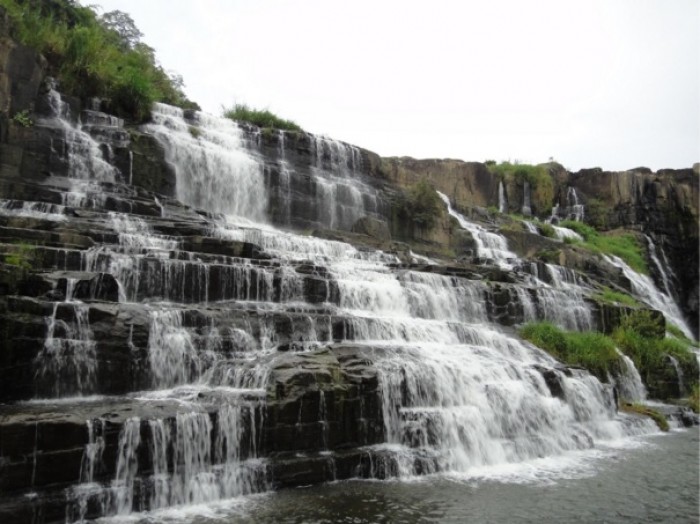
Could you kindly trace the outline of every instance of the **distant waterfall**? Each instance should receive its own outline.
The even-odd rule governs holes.
[[[498,206],[499,212],[504,213],[508,213],[508,204],[506,198],[504,185],[502,180],[499,180],[498,193]]]
[[[575,188],[570,186],[567,191],[568,214],[569,218],[578,222],[583,221],[584,215],[584,205],[580,204]]]
[[[521,211],[524,216],[532,216],[531,201],[531,190],[529,182],[525,180],[523,187],[523,203]]]

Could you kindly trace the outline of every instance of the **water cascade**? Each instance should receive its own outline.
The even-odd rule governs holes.
[[[394,254],[282,231],[266,223],[269,193],[259,147],[233,122],[158,104],[145,131],[157,140],[175,171],[177,200],[131,188],[119,173],[105,178],[103,148],[68,149],[72,175],[110,198],[73,201],[84,206],[71,222],[83,247],[46,248],[43,263],[59,297],[15,299],[18,312],[44,311],[47,327],[35,365],[41,383],[56,383],[58,389],[32,393],[12,391],[32,425],[62,422],[77,431],[65,432],[75,470],[66,490],[39,478],[35,487],[71,521],[210,502],[286,486],[357,476],[380,478],[441,472],[469,474],[477,468],[506,465],[593,448],[603,443],[655,430],[651,421],[617,413],[612,388],[581,369],[565,369],[549,355],[500,328],[493,293],[504,290],[523,311],[520,320],[547,319],[568,329],[591,329],[593,320],[584,300],[587,291],[573,271],[547,265],[547,285],[530,289],[509,282],[498,286],[467,274],[434,273],[435,261],[412,255],[424,267],[402,266]],[[374,190],[358,179],[362,155],[355,148],[321,137],[313,145],[310,171],[315,178],[317,203],[329,227],[344,228],[372,211]],[[501,235],[490,232],[454,211],[446,195],[439,193],[451,215],[474,237],[479,255],[509,269],[517,258]],[[74,137],[75,128],[63,122],[64,112],[49,122]],[[45,208],[62,225],[63,208]],[[102,160],[84,164],[79,158],[99,154]],[[280,133],[279,149],[288,146]]]
[[[521,213],[525,216],[532,216],[531,201],[531,190],[529,182],[525,181],[523,187],[523,204],[521,209]]]
[[[502,180],[499,180],[498,193],[498,206],[499,212],[504,213],[508,213],[508,205],[505,193],[505,188]]]
[[[507,244],[507,240],[501,235],[489,232],[481,226],[467,220],[464,216],[453,209],[448,197],[445,194],[438,191],[437,193],[446,205],[449,214],[457,219],[461,227],[470,232],[477,246],[477,256],[497,261],[498,264],[504,267],[511,267],[509,262],[518,258],[517,255],[509,250]]]
[[[579,203],[578,196],[574,187],[569,187],[567,191],[568,219],[574,220],[578,222],[582,221],[584,217],[584,205]]]
[[[679,307],[671,296],[665,294],[657,289],[650,278],[635,271],[619,257],[612,255],[603,255],[603,258],[608,262],[619,269],[622,273],[629,281],[636,296],[653,308],[664,312],[670,322],[679,328],[689,339],[693,340],[694,338],[692,331],[684,319]]]

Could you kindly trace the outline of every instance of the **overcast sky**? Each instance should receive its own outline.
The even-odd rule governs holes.
[[[615,171],[644,165],[653,169],[689,167],[700,160],[700,2],[696,0],[565,0],[391,1],[141,0],[82,0],[101,5],[105,11],[117,9],[130,13],[163,66],[184,76],[186,93],[207,111],[220,114],[222,105],[244,102],[296,121],[305,129],[362,146],[385,156],[404,155],[419,158],[455,158],[478,161],[489,159],[541,163],[553,157],[570,169],[598,166]]]

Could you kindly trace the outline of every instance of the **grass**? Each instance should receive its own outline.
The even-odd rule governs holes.
[[[283,119],[266,109],[261,110],[252,108],[245,104],[236,104],[230,108],[224,108],[223,116],[230,119],[249,123],[263,128],[274,129],[278,129],[292,131],[302,131],[302,128],[292,120]]]
[[[12,22],[14,38],[23,44],[35,49],[46,57],[48,64],[48,73],[58,79],[62,92],[79,97],[84,100],[94,97],[103,98],[107,110],[125,118],[137,121],[143,121],[149,118],[152,104],[157,101],[188,108],[199,108],[196,104],[188,100],[182,90],[181,80],[166,73],[156,60],[153,49],[137,40],[125,41],[125,36],[111,26],[90,7],[85,7],[68,0],[55,0],[49,3],[33,0],[0,0],[0,6],[5,8]]]
[[[620,356],[616,351],[614,342],[608,337],[599,332],[567,332],[547,322],[540,322],[536,323],[528,323],[520,329],[520,336],[546,351],[559,360],[569,365],[584,367],[603,381],[607,380],[607,375],[620,365]]]
[[[607,303],[624,305],[633,307],[637,307],[641,305],[637,300],[628,294],[616,291],[606,286],[603,290],[594,294],[594,298]]]
[[[604,235],[597,231],[591,226],[581,222],[571,221],[564,221],[559,225],[573,230],[582,236],[584,241],[581,245],[590,250],[597,253],[616,255],[626,262],[631,268],[640,273],[644,274],[648,274],[648,268],[640,245],[634,235],[626,233],[612,233]]]
[[[668,432],[670,428],[669,427],[668,421],[662,413],[648,406],[637,403],[629,403],[625,402],[620,405],[620,410],[624,412],[646,416],[653,420],[661,431]]]
[[[555,238],[556,234],[554,229],[550,224],[546,223],[542,223],[538,224],[539,231],[541,232],[542,236],[549,238]]]

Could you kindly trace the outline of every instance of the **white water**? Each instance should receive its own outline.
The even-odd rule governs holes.
[[[516,254],[508,250],[507,240],[501,235],[489,232],[481,226],[475,223],[469,221],[462,215],[453,209],[448,197],[437,190],[438,194],[446,205],[449,214],[457,219],[461,227],[470,232],[477,246],[477,256],[495,260],[501,267],[508,268],[512,267],[511,262],[518,258]]]
[[[643,383],[640,375],[633,361],[626,355],[616,348],[617,352],[620,356],[622,364],[621,374],[617,376],[615,381],[619,391],[620,397],[625,400],[632,402],[639,402],[647,400],[647,390]]]
[[[498,206],[499,212],[503,213],[507,213],[508,209],[508,204],[506,199],[504,185],[502,181],[503,180],[499,180],[498,193]]]
[[[149,335],[144,362],[151,389],[133,399],[147,407],[174,400],[179,408],[171,417],[127,418],[119,434],[115,476],[107,486],[96,486],[94,472],[100,455],[99,432],[90,433],[85,451],[85,471],[75,497],[78,519],[92,496],[102,501],[105,513],[125,515],[139,508],[143,476],[152,483],[147,506],[154,508],[205,503],[264,490],[265,458],[259,456],[262,418],[271,364],[282,341],[273,315],[288,314],[292,328],[290,339],[302,350],[332,341],[331,316],[344,321],[343,339],[365,347],[379,369],[381,402],[388,440],[382,445],[403,476],[436,471],[460,474],[474,468],[497,467],[594,447],[653,429],[653,423],[615,414],[612,388],[580,370],[565,375],[549,355],[489,324],[486,282],[392,268],[396,256],[376,251],[363,251],[344,243],[286,233],[264,225],[267,197],[260,161],[242,139],[241,130],[230,121],[199,114],[195,123],[186,123],[182,111],[159,104],[147,129],[163,144],[178,176],[178,198],[190,205],[227,216],[209,222],[211,236],[255,243],[275,258],[269,265],[228,257],[198,260],[177,251],[181,246],[167,236],[155,234],[144,218],[111,213],[106,216],[119,244],[98,246],[86,256],[85,268],[112,273],[122,286],[122,301],[147,301]],[[316,140],[316,178],[326,184],[318,197],[335,200],[325,219],[341,227],[369,209],[363,192],[362,207],[352,188],[362,193],[365,188],[351,182],[361,158],[358,150],[327,139]],[[522,305],[533,318],[547,318],[570,329],[588,329],[591,318],[575,275],[552,265],[549,285],[536,290],[537,304],[530,300]],[[505,238],[469,221],[453,210],[446,195],[440,194],[451,215],[473,234],[480,255],[508,268],[517,256],[509,251]],[[304,302],[304,280],[296,268],[302,263],[324,271],[338,287],[316,306]],[[203,313],[218,308],[233,317],[243,309],[250,319],[221,327]],[[553,370],[564,391],[564,398],[553,397],[537,366]],[[212,303],[210,282],[212,271],[221,271],[220,303]],[[145,454],[152,463],[153,472],[139,471],[138,457]],[[204,400],[212,394],[217,400],[215,410]],[[320,425],[328,448],[327,421]],[[327,412],[324,396],[320,415]],[[283,291],[275,294],[275,281]]]
[[[574,220],[578,222],[583,221],[585,209],[584,210],[584,205],[580,204],[576,191],[574,187],[569,187],[567,191],[567,197],[569,218]]]
[[[525,181],[523,188],[523,204],[521,209],[521,213],[525,216],[529,216],[532,214],[531,205],[531,191],[530,187],[529,182]]]
[[[689,339],[694,340],[694,336],[691,329],[686,322],[678,306],[673,298],[658,290],[650,278],[635,271],[619,257],[612,255],[603,255],[603,258],[608,262],[621,270],[624,276],[628,278],[631,284],[633,293],[642,301],[651,307],[664,313],[668,321],[672,323],[680,329]]]
[[[657,255],[656,246],[649,235],[644,235],[647,242],[649,256],[656,267],[659,275],[661,276],[662,281],[666,295],[670,297],[674,297],[672,290],[672,285],[668,274],[664,266],[660,261]]]

